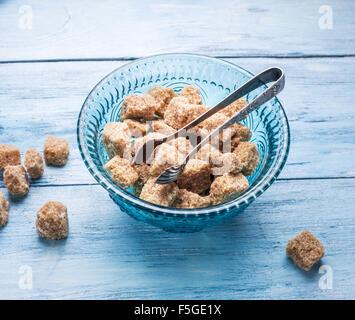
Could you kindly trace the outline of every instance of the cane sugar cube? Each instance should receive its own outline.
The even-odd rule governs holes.
[[[165,123],[164,120],[160,119],[159,120],[155,120],[150,122],[152,128],[154,132],[155,132],[166,135],[167,136],[172,134],[176,132],[176,130]]]
[[[127,123],[121,122],[110,122],[106,124],[106,125],[102,133],[101,139],[104,146],[110,158],[114,157],[116,155],[126,158],[128,153],[130,153],[130,140],[131,138],[129,128]]]
[[[20,150],[16,147],[11,145],[5,144],[0,144],[0,170],[4,169],[7,165],[20,165],[21,163],[21,159]]]
[[[151,177],[150,174],[150,165],[146,164],[147,163],[144,163],[140,164],[133,164],[133,167],[136,172],[137,172],[139,179],[145,183]]]
[[[36,149],[32,148],[31,148],[27,150],[25,155],[24,164],[26,168],[28,173],[32,179],[36,179],[40,178],[43,174],[44,170],[43,160],[41,155]]]
[[[215,163],[219,163],[219,160],[217,160],[221,157],[222,153],[219,150],[214,144],[210,143],[206,143],[206,144],[201,147],[201,148],[196,154],[195,158],[198,159],[208,162],[211,166],[215,166]]]
[[[190,104],[202,104],[202,98],[200,94],[200,90],[196,87],[190,85],[186,85],[181,91],[179,96],[187,98]]]
[[[231,142],[232,136],[236,134],[237,128],[237,124],[235,123],[225,129],[216,136],[211,138],[209,143],[216,147],[223,152],[231,152]],[[225,115],[217,113],[215,114],[198,125],[195,130],[199,136],[203,139],[213,131],[227,121],[229,119]]]
[[[140,195],[140,199],[159,205],[164,206],[171,206],[177,197],[179,188],[174,182],[167,184],[159,184],[155,183],[156,177],[154,177],[149,179],[143,187]]]
[[[294,238],[288,242],[286,249],[287,254],[299,268],[309,271],[315,263],[316,263],[323,257],[324,253],[324,247],[319,241],[312,233],[307,230],[304,230]]]
[[[27,195],[29,191],[29,183],[27,175],[25,168],[21,165],[16,165],[14,166],[9,166],[5,167],[4,174],[4,182],[5,186],[12,195]]]
[[[219,113],[216,113],[211,116],[197,125],[197,128],[201,128],[206,130],[208,133],[215,129],[221,125],[226,121],[229,119],[223,114]]]
[[[236,114],[236,113],[242,109],[247,105],[247,101],[243,98],[240,98],[229,105],[220,111],[219,112],[219,113],[223,113],[225,115],[229,118],[230,118]]]
[[[201,208],[206,207],[211,205],[211,198],[208,196],[201,196],[197,193],[191,192],[185,189],[179,189],[177,197],[173,203],[173,207],[178,208],[188,209]]]
[[[154,140],[157,139],[161,139],[165,137],[166,137],[166,135],[156,132],[151,132],[146,135],[142,137],[137,138],[134,142],[134,145],[131,151],[133,156],[135,155],[139,148],[145,144],[147,142],[147,152],[153,151],[154,147]],[[139,164],[144,163],[148,163],[149,165],[152,161],[151,157],[148,159],[137,159],[137,163]],[[148,141],[153,140],[149,142]],[[142,161],[145,160],[147,161]]]
[[[195,130],[196,130],[199,135],[203,138],[204,138],[228,120],[229,119],[225,115],[220,113],[216,113],[209,118],[205,120],[198,125],[197,125]],[[211,139],[211,140],[214,144],[218,143],[222,143],[230,141],[232,136],[237,132],[237,123],[235,123],[225,129],[216,137]]]
[[[44,147],[44,155],[45,161],[47,165],[59,166],[63,166],[66,164],[69,154],[69,148],[67,140],[65,139],[60,138],[52,136],[47,136]]]
[[[192,149],[192,147],[189,140],[183,137],[178,137],[178,138],[171,140],[167,141],[166,143],[176,148],[178,152],[186,156]]]
[[[132,95],[125,98],[122,105],[122,109],[120,113],[120,120],[131,119],[139,119],[152,120],[154,116],[156,107],[156,103],[154,98],[151,95],[145,94],[143,95]]]
[[[116,156],[106,163],[105,168],[111,175],[113,181],[117,184],[124,188],[128,188],[128,187],[132,186],[139,177],[137,172],[133,169],[129,160],[122,158],[118,156]]]
[[[42,207],[38,210],[37,214],[36,225],[36,229],[39,236],[51,240],[57,240],[65,238],[68,236],[68,232],[69,226],[68,222],[67,207],[63,204],[59,202],[55,201],[49,201]]]
[[[210,107],[208,106],[196,104],[189,104],[185,109],[186,113],[186,117],[182,124],[184,125],[180,127],[182,127],[185,126],[204,113],[210,109]]]
[[[156,104],[156,114],[157,114],[163,117],[166,109],[172,98],[176,97],[177,95],[172,88],[168,88],[160,86],[156,86],[148,90],[147,94],[151,95],[155,100]]]
[[[241,162],[243,167],[242,169],[242,173],[247,176],[249,176],[253,174],[253,173],[257,167],[260,159],[258,150],[254,143],[248,142],[240,142],[233,152],[236,153],[239,158]]]
[[[183,127],[188,120],[186,120],[188,116],[189,104],[188,100],[187,98],[179,97],[174,97],[170,102],[166,109],[165,113],[164,114],[164,122],[171,127],[177,130]]]
[[[148,126],[146,123],[135,120],[129,119],[127,119],[122,122],[125,124],[126,124],[129,130],[131,138],[132,137],[140,137],[146,134],[147,132]]]
[[[157,148],[154,152],[154,159],[151,164],[150,169],[150,175],[153,176],[157,176],[164,172],[167,168],[172,167],[170,166],[178,165],[182,162],[185,157],[185,156],[178,151],[175,147],[166,143],[165,143],[161,145],[157,147]]]
[[[239,123],[237,123],[237,128],[235,136],[236,136],[240,137],[241,141],[245,142],[250,140],[252,136],[252,133],[248,127],[243,125]]]
[[[190,159],[187,163],[183,171],[179,177],[177,182],[180,189],[185,189],[192,192],[199,194],[205,191],[210,187],[211,183],[211,169],[209,163],[198,159]]]
[[[215,167],[221,166],[221,160],[220,160],[223,154],[219,150],[213,143],[206,143],[206,144],[201,147],[201,148],[196,154],[195,158],[198,159],[205,161],[209,163],[212,169],[212,174]]]
[[[246,142],[250,140],[252,136],[252,133],[248,127],[243,125],[239,123],[237,123],[237,128],[236,132],[232,138],[231,141],[231,149],[232,151],[237,147],[240,142]]]
[[[185,126],[200,115],[207,111],[210,108],[207,106],[195,104],[189,104],[188,98],[182,97],[176,97],[172,99],[167,108],[164,115],[164,120],[166,124],[175,129],[179,129]]]
[[[166,135],[156,132],[151,132],[146,135],[142,137],[135,139],[134,144],[134,149],[135,151],[139,149],[143,144],[150,140],[157,139],[161,139],[165,137],[166,137]]]
[[[4,194],[0,191],[0,227],[2,227],[6,224],[8,220],[9,210],[10,203],[9,202],[6,198]]]
[[[139,197],[143,187],[145,183],[149,180],[151,176],[149,170],[150,172],[150,167],[148,164],[144,163],[142,164],[133,164],[133,167],[136,172],[137,172],[139,178],[138,179],[133,185],[133,194],[137,197]]]
[[[241,172],[243,166],[238,156],[234,153],[224,153],[214,159],[214,160],[212,168],[212,174],[216,176],[219,176],[227,173],[231,173],[235,174]]]
[[[220,176],[215,178],[211,185],[210,192],[211,199],[213,204],[216,205],[232,199],[236,197],[242,193],[249,188],[248,180],[240,173],[235,175],[230,173]]]

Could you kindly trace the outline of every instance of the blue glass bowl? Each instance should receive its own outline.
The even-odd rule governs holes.
[[[184,54],[162,54],[134,61],[118,68],[104,78],[95,86],[86,99],[80,111],[77,127],[77,136],[79,148],[85,164],[90,172],[100,185],[106,189],[111,197],[121,210],[138,220],[143,221],[171,232],[194,232],[233,217],[244,209],[270,186],[280,173],[286,161],[288,155],[290,138],[289,127],[285,113],[279,100],[275,98],[252,113],[243,121],[251,130],[253,135],[251,141],[255,143],[260,154],[260,163],[252,176],[247,177],[250,185],[249,189],[237,198],[222,204],[199,209],[180,209],[164,207],[149,203],[134,196],[131,189],[125,190],[114,183],[104,169],[104,165],[108,159],[105,149],[100,141],[101,134],[107,122],[118,121],[121,107],[124,98],[129,95],[145,93],[149,88],[157,85],[171,87],[178,93],[185,85],[190,84],[200,89],[204,104],[212,106],[217,102],[251,78],[252,74],[234,64],[218,59],[200,55]],[[245,98],[249,101],[253,100],[262,89],[253,92]]]

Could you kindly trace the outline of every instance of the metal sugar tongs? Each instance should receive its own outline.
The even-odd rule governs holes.
[[[250,113],[277,95],[284,88],[285,82],[285,78],[283,70],[277,67],[272,67],[260,73],[252,78],[210,109],[176,132],[164,138],[152,139],[145,142],[137,151],[133,162],[140,165],[139,159],[145,160],[149,158],[156,147],[163,143],[177,138],[186,135],[187,131],[240,98],[254,90],[268,83],[275,82],[253,100],[224,123],[214,130],[192,149],[191,151],[180,164],[168,168],[157,178],[156,183],[165,184],[176,181],[181,174],[188,160],[194,156],[201,148],[205,144],[225,129],[229,127],[233,124],[245,118]],[[153,147],[147,148],[148,145]]]

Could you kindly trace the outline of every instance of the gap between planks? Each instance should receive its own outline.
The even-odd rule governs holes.
[[[297,59],[330,58],[342,58],[355,57],[355,54],[336,54],[332,55],[320,54],[301,55],[294,54],[296,55],[271,54],[273,55],[224,55],[210,56],[219,59],[243,59],[247,58],[254,59],[258,58],[263,59],[269,58],[288,59]],[[27,60],[6,60],[0,61],[0,64],[10,64],[33,63],[44,63],[67,62],[92,62],[103,61],[101,62],[110,61],[133,61],[145,57],[112,57],[110,58],[65,58],[49,59]],[[183,54],[197,54],[195,53],[180,53]],[[155,55],[150,55],[146,57],[154,56]],[[207,55],[202,54],[206,57]],[[161,55],[160,53],[156,55]]]

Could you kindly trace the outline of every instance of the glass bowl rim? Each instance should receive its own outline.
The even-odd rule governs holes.
[[[77,122],[77,142],[81,156],[88,170],[95,179],[105,190],[109,192],[110,196],[115,198],[118,196],[121,200],[123,198],[135,206],[147,210],[153,211],[157,214],[173,216],[188,215],[194,215],[200,217],[222,210],[230,210],[244,206],[250,203],[267,190],[280,174],[287,160],[290,147],[290,132],[289,123],[285,111],[279,98],[274,98],[279,105],[280,117],[285,133],[282,145],[279,146],[277,153],[270,167],[256,184],[238,197],[218,205],[210,206],[203,208],[189,209],[185,209],[166,207],[154,204],[138,198],[118,186],[103,176],[91,159],[81,128],[81,124],[84,112],[91,97],[98,87],[108,79],[112,75],[122,68],[126,68],[141,61],[168,56],[182,56],[207,59],[228,65],[250,77],[255,75],[238,65],[220,58],[211,57],[203,54],[181,53],[166,53],[153,55],[133,60],[133,61],[120,66],[109,73],[100,80],[91,90],[85,100],[80,110]]]

